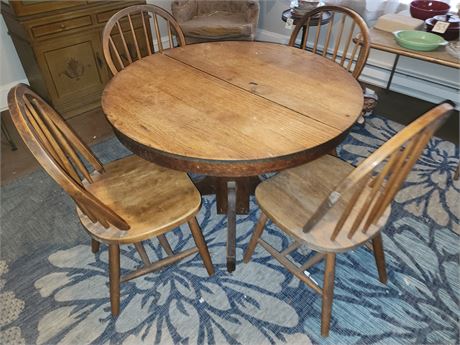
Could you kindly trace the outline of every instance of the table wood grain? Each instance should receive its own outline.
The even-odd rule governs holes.
[[[327,152],[333,148],[358,118],[363,104],[363,98],[360,86],[352,76],[339,66],[319,56],[297,49],[277,44],[254,42],[218,42],[190,45],[170,50],[147,57],[134,63],[115,76],[105,88],[102,98],[102,107],[119,138],[135,153],[164,165],[182,170],[218,176],[251,176],[300,164]]]

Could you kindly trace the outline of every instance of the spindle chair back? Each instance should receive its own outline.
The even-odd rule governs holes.
[[[338,208],[342,211],[338,221],[329,237],[329,241],[335,241],[341,231],[347,231],[347,238],[351,240],[358,230],[363,233],[367,233],[371,225],[376,225],[383,214],[395,196],[434,133],[446,120],[450,115],[451,104],[446,103],[433,109],[402,130],[384,144],[366,159],[333,190],[303,227],[303,231],[307,233],[312,230],[320,219],[324,217],[334,208]]]
[[[79,137],[66,123],[59,114],[25,84],[19,84],[10,91],[8,98],[9,107],[12,119],[19,133],[27,146],[45,170],[72,198],[84,214],[94,222],[98,222],[106,228],[111,224],[121,230],[128,230],[129,226],[126,221],[105,205],[96,197],[86,190],[84,184],[93,182],[93,176],[85,165],[83,158],[97,173],[103,173],[104,169],[101,163]]]
[[[168,49],[178,46],[183,46],[186,44],[184,35],[179,25],[170,13],[158,6],[146,4],[147,5],[136,5],[125,8],[117,12],[109,19],[104,28],[102,41],[103,47],[104,57],[113,75],[117,74],[121,70],[130,64],[146,56]]]
[[[435,131],[447,120],[453,108],[451,103],[446,102],[432,109],[403,129],[380,147],[361,163],[356,168],[334,156],[327,155],[304,165],[284,171],[260,184],[256,190],[256,198],[262,212],[244,256],[244,263],[249,261],[258,243],[292,273],[316,292],[322,295],[321,334],[326,337],[329,333],[333,296],[336,253],[352,250],[362,245],[372,245],[380,282],[387,283],[387,277],[381,232],[391,213],[391,202]],[[283,231],[295,241],[285,249],[278,251],[261,238],[266,223],[269,218]],[[303,245],[317,253],[300,266],[295,265],[287,256]],[[308,269],[325,259],[324,281],[322,288],[304,272]]]
[[[363,18],[357,13],[349,8],[338,6],[321,6],[306,14],[298,21],[290,37],[289,46],[295,47],[299,43],[299,48],[309,50],[314,53],[321,55],[339,64],[352,74],[357,79],[360,75],[366,62],[370,48],[370,41],[369,30]],[[326,20],[327,25],[320,25]],[[301,34],[300,42],[298,43],[299,34]],[[332,16],[327,20],[326,19],[329,14]]]
[[[77,212],[84,229],[91,235],[93,252],[98,252],[100,241],[109,245],[109,272],[111,309],[114,316],[118,315],[120,310],[120,282],[127,281],[156,270],[199,252],[208,273],[212,275],[214,270],[207,246],[195,217],[201,206],[201,196],[186,173],[164,168],[133,155],[113,161],[103,166],[101,163],[52,107],[26,85],[18,84],[8,93],[8,105],[13,122],[28,148],[46,171],[73,199],[77,205]],[[187,222],[197,246],[174,253],[164,234]],[[120,278],[120,244],[134,244],[144,265]],[[151,262],[141,241],[156,237],[168,256],[155,262]],[[85,161],[92,171],[85,165]]]

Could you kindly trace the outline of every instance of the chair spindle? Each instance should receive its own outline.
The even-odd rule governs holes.
[[[334,24],[335,13],[332,13],[328,27],[326,39],[323,50],[323,52],[322,56],[325,57],[327,56],[329,47],[330,40],[331,38],[332,28]]]
[[[303,16],[297,23],[289,40],[289,45],[293,47],[297,47],[297,37],[302,31],[302,43],[298,46],[302,49],[310,50],[314,53],[329,59],[338,64],[353,75],[357,79],[361,73],[367,59],[370,48],[370,41],[369,30],[364,20],[354,11],[348,8],[339,6],[321,6]],[[314,37],[309,40],[309,31],[312,23],[315,23],[316,31]],[[326,31],[325,35],[321,34],[322,28],[321,22],[327,23]],[[357,40],[357,46],[350,47],[352,43],[356,43]],[[359,36],[359,40],[355,39]]]
[[[106,24],[103,33],[103,46],[104,56],[113,75],[122,70],[130,64],[147,56],[157,53],[161,53],[166,49],[165,45],[169,44],[168,48],[174,48],[175,38],[178,46],[185,46],[185,38],[181,29],[177,22],[169,12],[157,6],[147,4],[145,5],[136,5],[125,8],[113,15]],[[161,27],[160,20],[164,21],[166,33],[168,42],[163,45]]]

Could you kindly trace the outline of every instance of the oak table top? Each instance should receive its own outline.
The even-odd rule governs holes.
[[[251,176],[300,164],[319,151],[323,154],[331,150],[344,133],[352,126],[359,116],[363,102],[362,91],[357,81],[341,67],[319,56],[294,48],[276,44],[255,42],[219,42],[191,45],[166,51],[162,54],[151,55],[134,63],[116,75],[107,85],[102,96],[102,108],[122,142],[138,154],[172,168],[217,176]]]
[[[154,54],[133,63],[113,77],[103,92],[102,107],[119,140],[137,155],[166,167],[211,176],[196,184],[202,194],[215,193],[217,213],[226,213],[228,218],[227,270],[234,271],[236,263],[236,214],[244,214],[249,212],[249,196],[259,181],[257,175],[267,172],[280,170],[302,164],[330,152],[340,143],[359,116],[363,105],[363,97],[360,85],[345,69],[325,58],[296,48],[271,43],[227,41],[189,45]]]

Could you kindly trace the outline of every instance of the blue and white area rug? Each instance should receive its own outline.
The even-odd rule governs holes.
[[[225,262],[226,218],[216,214],[214,197],[204,197],[199,219],[216,269],[216,275],[208,277],[199,257],[192,257],[166,269],[123,284],[121,291],[121,315],[112,320],[108,295],[108,268],[106,247],[95,255],[91,253],[88,239],[79,225],[72,202],[41,170],[2,188],[2,236],[0,338],[0,344],[330,344],[459,344],[459,293],[460,181],[453,181],[453,174],[458,163],[459,149],[454,144],[433,138],[394,203],[391,216],[384,231],[384,241],[389,279],[388,286],[379,283],[372,253],[364,247],[338,256],[335,294],[330,335],[327,339],[320,336],[321,299],[268,255],[262,248],[258,248],[251,263],[243,264],[241,260],[259,213],[256,204],[252,202],[250,215],[238,217],[237,257],[240,261],[234,274],[227,273]],[[368,118],[365,127],[357,126],[339,150],[340,157],[356,164],[401,129],[400,125],[375,116]],[[128,153],[114,138],[95,147],[96,153],[105,161],[121,157]],[[185,225],[167,236],[174,250],[193,246],[193,240]],[[269,224],[263,237],[277,249],[288,245],[289,241],[273,224]],[[141,261],[132,246],[124,246],[121,261],[123,273],[140,265]],[[149,253],[152,258],[165,256],[156,239],[147,243]],[[310,271],[315,280],[322,282],[322,263]],[[294,259],[301,261],[307,253],[301,250],[293,255]]]

